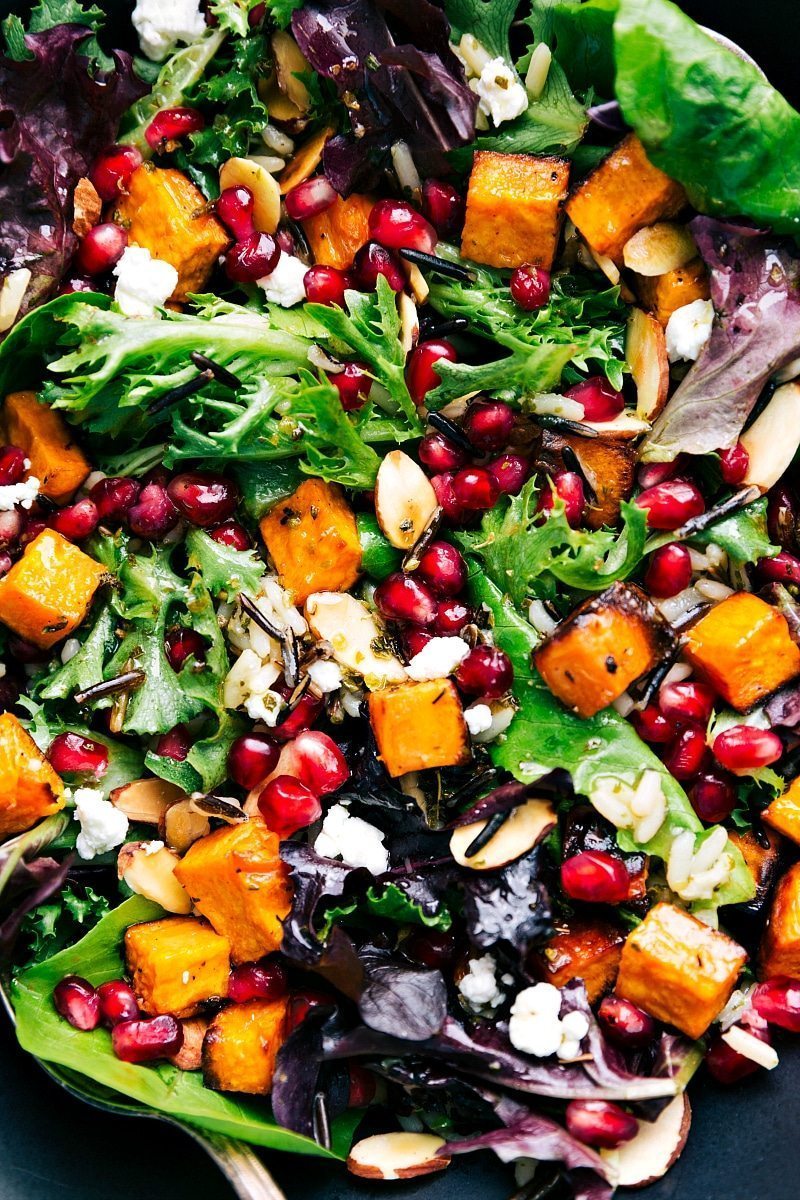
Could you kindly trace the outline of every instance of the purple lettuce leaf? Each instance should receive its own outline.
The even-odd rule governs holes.
[[[293,897],[291,909],[284,923],[282,950],[290,959],[310,967],[318,963],[323,951],[318,924],[324,911],[324,902],[341,897],[356,871],[342,862],[320,856],[307,844],[286,841],[281,844],[281,857],[290,869]],[[372,877],[362,869],[361,874],[371,881]]]
[[[24,883],[28,886],[34,885],[33,890],[29,891],[0,925],[0,963],[8,962],[12,955],[25,917],[36,908],[62,889],[69,873],[74,856],[68,856],[61,864],[46,856],[28,863],[20,862],[15,869],[15,875],[24,874]],[[18,878],[18,883],[22,886],[23,880]]]
[[[373,965],[369,961],[366,965],[366,982],[358,1006],[362,1019],[368,1027],[377,1032],[391,1035],[405,1042],[418,1042],[434,1036],[441,1030],[447,1015],[447,989],[440,971],[391,963],[380,963]]]
[[[796,728],[800,723],[800,683],[793,683],[782,689],[769,698],[764,707],[764,712],[772,726],[782,726],[788,728]]]
[[[602,1179],[609,1180],[611,1176],[609,1165],[594,1151],[573,1137],[561,1126],[547,1117],[532,1112],[510,1126],[447,1143],[438,1154],[450,1156],[486,1149],[491,1150],[506,1164],[524,1156],[542,1161],[563,1163],[569,1168],[590,1170]]]
[[[508,812],[522,804],[534,794],[537,785],[510,781],[494,789],[479,799],[450,822],[450,828],[456,828],[489,818],[503,812]]]
[[[486,950],[502,942],[513,947],[523,959],[531,947],[553,936],[552,911],[548,890],[540,878],[541,868],[538,848],[497,872],[473,872],[464,885],[464,912],[469,937],[473,944]]]
[[[326,1006],[311,1010],[281,1046],[277,1054],[271,1096],[272,1112],[279,1125],[309,1137],[314,1137],[314,1103],[317,1093],[322,1092],[326,1099],[329,1115],[333,1116],[346,1108],[349,1085],[348,1073],[337,1065],[321,1064],[322,1028],[336,1020],[334,1010]]]
[[[699,357],[670,400],[642,446],[643,461],[671,461],[681,453],[701,455],[734,445],[764,387],[773,375],[800,353],[800,260],[792,243],[755,230],[729,225],[704,216],[693,219],[690,227],[711,275],[711,296],[717,316],[709,339]]]
[[[0,277],[25,267],[33,274],[19,315],[52,295],[65,271],[78,243],[72,229],[72,198],[76,183],[85,175],[100,150],[114,141],[119,118],[148,88],[133,73],[129,54],[114,52],[114,70],[91,76],[88,61],[81,53],[81,44],[92,32],[82,25],[60,25],[40,33],[27,35],[24,42],[34,57],[19,61],[0,56],[0,259]]]

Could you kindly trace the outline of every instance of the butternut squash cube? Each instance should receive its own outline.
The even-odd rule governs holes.
[[[537,463],[551,475],[556,471],[565,469],[562,452],[568,447],[573,451],[587,480],[595,494],[595,499],[586,510],[586,524],[592,529],[598,529],[605,525],[614,525],[619,521],[621,501],[629,498],[633,490],[637,453],[634,439],[601,435],[595,438],[565,435],[543,428],[540,454]]]
[[[220,1011],[210,1023],[204,1039],[202,1060],[205,1085],[215,1090],[253,1094],[267,1094],[271,1090],[277,1053],[285,1038],[288,998],[274,1001],[259,1001],[232,1005]]]
[[[295,603],[302,604],[312,593],[320,591],[347,591],[357,580],[361,565],[362,553],[355,516],[339,487],[315,478],[306,479],[288,498],[278,502],[260,522],[262,536],[284,587],[293,592]]]
[[[528,263],[550,270],[553,263],[563,220],[563,205],[567,195],[569,163],[557,157],[542,157],[529,154],[509,154],[490,151],[475,152],[469,183],[461,250],[464,257],[493,266],[512,268]]]
[[[602,593],[582,603],[534,654],[535,666],[550,689],[566,706],[582,717],[590,717],[613,702],[638,678],[653,668],[669,649],[672,642],[671,633],[644,592],[632,583],[616,582]]]
[[[616,979],[625,936],[622,930],[609,922],[574,920],[558,931],[542,950],[536,951],[529,965],[543,980],[561,988],[574,979],[581,979],[584,983],[589,1001],[593,1003],[612,988]]]
[[[335,267],[341,270],[349,268],[355,254],[369,239],[369,214],[375,202],[371,196],[354,193],[346,198],[338,197],[327,210],[303,221],[302,226],[316,263]]]
[[[678,907],[665,903],[658,903],[629,935],[623,948],[615,990],[617,994],[633,1002],[658,1019],[677,1028],[691,1038],[700,1038],[727,1002],[747,957],[744,949],[725,934],[713,929]]]
[[[574,189],[566,205],[568,215],[593,251],[621,265],[625,243],[641,228],[676,215],[687,204],[683,186],[671,179],[648,160],[641,142],[635,134],[630,134]]]
[[[635,275],[635,289],[642,303],[658,320],[665,328],[673,311],[698,299],[709,299],[710,295],[708,272],[700,257],[693,259],[685,265],[658,276]]]
[[[27,546],[23,555],[0,581],[0,620],[20,636],[40,647],[47,648],[69,636],[85,618],[95,592],[107,573],[105,567],[91,558],[58,533],[46,528]]]
[[[0,715],[0,838],[26,831],[43,818],[64,808],[64,784],[15,715],[7,712]]]
[[[292,902],[288,870],[280,859],[278,837],[270,832],[262,818],[254,816],[245,822],[220,829],[194,843],[175,869],[175,875],[190,895],[198,911],[209,920],[216,931],[230,942],[231,959],[236,963],[255,960],[279,948],[282,938],[282,921],[288,914]]]
[[[20,391],[6,396],[3,408],[3,424],[8,442],[22,449],[30,461],[30,475],[40,480],[39,493],[58,504],[66,503],[90,474],[91,465],[75,441],[71,430],[59,412],[39,402],[34,391]]]
[[[169,262],[178,272],[179,282],[171,298],[172,303],[181,303],[191,293],[202,291],[217,259],[229,247],[230,239],[225,229],[215,216],[206,211],[206,198],[185,174],[175,168],[157,168],[148,162],[141,165],[132,175],[126,194],[121,195],[114,208],[113,219],[127,229],[130,243],[148,249],[153,257]]]
[[[124,940],[126,963],[139,1004],[143,1012],[149,1015],[170,1013],[181,1018],[194,1016],[205,1002],[227,996],[230,967],[230,948],[227,939],[214,932],[210,925],[191,917],[174,917],[133,925],[126,931]]]
[[[771,827],[787,837],[795,843],[800,844],[800,776],[793,780],[785,792],[772,801],[763,814],[763,818]]]
[[[714,607],[688,631],[684,655],[698,672],[707,679],[733,708],[744,712],[800,673],[800,649],[792,639],[786,619],[778,610],[750,592],[738,592]]]
[[[370,721],[380,756],[390,776],[397,777],[413,771],[463,764],[470,759],[470,746],[461,703],[454,684],[445,678],[429,681],[405,684],[370,693],[368,700]]]
[[[761,944],[759,977],[765,979],[782,976],[800,980],[800,862],[789,869],[777,884],[768,922]]]

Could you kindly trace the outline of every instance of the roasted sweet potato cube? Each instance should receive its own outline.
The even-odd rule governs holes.
[[[46,528],[27,546],[23,555],[0,581],[0,620],[23,638],[42,648],[47,648],[69,636],[83,621],[99,584],[106,575],[106,568],[91,558],[58,533]]]
[[[0,715],[0,838],[26,831],[41,819],[64,808],[64,784],[13,713],[6,712]]]
[[[638,587],[629,583],[616,582],[601,594],[582,603],[534,654],[536,668],[553,693],[568,707],[583,717],[590,717],[613,702],[637,679],[655,666],[673,645],[671,633],[644,592]]]
[[[800,862],[789,869],[777,884],[768,922],[761,945],[759,974],[762,979],[784,976],[800,980]]]
[[[174,917],[130,926],[125,935],[125,957],[132,984],[142,1011],[149,1015],[170,1013],[178,1017],[193,1017],[204,1002],[227,996],[230,967],[230,947],[226,938],[216,933],[207,923],[191,917]]]
[[[713,929],[678,907],[665,903],[658,903],[629,935],[624,945],[615,989],[618,994],[638,1005],[658,1019],[676,1027],[692,1039],[700,1037],[726,1004],[747,957],[744,949],[725,934]]]
[[[127,229],[129,242],[148,249],[153,257],[169,262],[178,271],[179,281],[171,300],[177,303],[184,301],[190,293],[202,291],[217,259],[231,243],[225,229],[215,216],[207,212],[205,197],[186,175],[174,168],[157,168],[148,162],[141,165],[132,175],[127,191],[116,203],[112,217]]]
[[[794,842],[800,844],[800,776],[793,780],[786,791],[771,802],[763,814],[763,819],[773,828]]]
[[[632,494],[635,479],[636,449],[633,439],[603,435],[593,438],[564,435],[545,429],[542,433],[542,440],[537,464],[551,475],[556,471],[564,469],[563,451],[567,447],[573,451],[587,480],[596,496],[586,510],[586,524],[593,529],[598,529],[605,525],[615,525],[619,519],[621,502]]]
[[[90,464],[76,442],[72,431],[58,412],[37,400],[36,392],[22,391],[6,395],[3,410],[3,423],[7,442],[23,450],[30,461],[30,475],[39,479],[39,493],[58,504],[66,503],[88,476],[91,469]]]
[[[390,776],[397,777],[413,771],[462,764],[470,759],[470,746],[461,703],[454,684],[445,678],[422,682],[408,683],[370,693],[368,700],[370,721],[381,759]]]
[[[620,928],[609,922],[576,919],[558,930],[555,935],[542,950],[535,951],[529,963],[532,970],[544,980],[562,988],[575,978],[583,980],[589,1000],[592,1004],[613,987],[617,975],[625,934]]]
[[[674,311],[698,299],[708,299],[710,295],[708,273],[702,260],[698,257],[681,267],[673,269],[659,276],[635,275],[635,289],[643,305],[665,326]]]
[[[353,193],[346,198],[339,198],[325,211],[303,221],[302,226],[316,263],[335,267],[342,270],[350,267],[355,254],[369,239],[369,214],[375,202],[371,196]]]
[[[555,255],[563,219],[563,206],[567,193],[570,165],[564,160],[554,157],[480,151],[475,154],[469,182],[461,250],[465,257],[494,266],[511,268],[528,263],[550,270]]]
[[[220,1011],[210,1023],[204,1039],[202,1061],[205,1085],[215,1090],[255,1094],[267,1094],[271,1090],[277,1053],[286,1035],[287,998],[274,1001],[258,1001],[233,1005]]]
[[[778,610],[750,592],[738,592],[714,607],[688,631],[684,655],[700,675],[705,677],[733,708],[744,712],[800,673],[800,648],[792,639],[786,619]]]
[[[194,843],[175,869],[175,875],[190,895],[195,906],[230,943],[232,960],[236,963],[255,960],[279,948],[282,938],[282,920],[289,914],[291,893],[287,869],[279,857],[279,838],[270,832],[262,818],[254,816],[245,822],[220,829]]]
[[[725,929],[749,951],[756,948],[760,940],[771,896],[781,868],[782,858],[782,838],[776,831],[764,828],[757,833],[751,830],[742,831],[734,830],[729,831],[729,841],[733,847],[739,850],[752,876],[755,887],[755,896],[750,901],[726,907],[720,915]]]
[[[648,160],[641,142],[635,134],[630,134],[573,190],[565,207],[568,215],[592,250],[621,264],[623,248],[631,236],[643,227],[676,215],[686,205],[686,196],[682,186],[671,179]]]
[[[305,480],[288,498],[278,502],[260,522],[262,536],[284,586],[293,592],[295,603],[302,604],[312,593],[320,591],[346,591],[355,583],[360,570],[362,554],[355,516],[339,487],[315,478]]]

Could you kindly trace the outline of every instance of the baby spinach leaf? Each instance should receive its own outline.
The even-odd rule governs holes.
[[[561,0],[551,10],[558,57],[572,86],[583,92],[593,91],[604,97],[611,97],[614,93],[613,24],[618,7],[618,0]]]

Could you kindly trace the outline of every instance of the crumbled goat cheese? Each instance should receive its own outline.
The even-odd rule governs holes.
[[[283,699],[272,688],[283,672],[281,644],[245,614],[237,603],[225,622],[225,632],[231,647],[240,653],[225,679],[223,690],[224,704],[229,708],[244,708],[252,719],[262,721],[269,726],[274,726],[284,705]],[[275,577],[265,575],[260,582],[259,592],[253,600],[256,606],[273,626],[288,629],[300,637],[307,631],[307,624]]]
[[[714,309],[711,300],[698,299],[675,310],[670,317],[666,329],[666,341],[667,351],[670,362],[681,360],[696,360],[710,336],[714,318]]]
[[[40,486],[40,480],[34,476],[29,476],[28,478],[18,483],[0,486],[0,511],[11,511],[18,507],[29,510],[37,498]]]
[[[307,672],[313,684],[321,693],[326,694],[337,691],[342,685],[342,673],[338,664],[329,660],[319,660],[309,665]]]
[[[495,1009],[501,1005],[505,999],[505,995],[499,987],[496,977],[496,964],[492,956],[487,954],[480,958],[469,960],[467,972],[458,982],[458,989],[468,1006],[475,1011],[488,1008]]]
[[[495,57],[483,66],[479,78],[470,81],[470,86],[479,98],[479,108],[497,126],[522,114],[528,108],[529,102],[528,94],[515,72],[502,57]]]
[[[334,804],[324,818],[322,829],[315,842],[314,848],[317,854],[327,858],[341,858],[344,863],[353,868],[363,867],[376,876],[388,871],[389,859],[388,851],[384,845],[384,834],[376,827],[358,817],[352,817],[342,804]]]
[[[178,44],[192,44],[202,37],[206,29],[206,22],[200,7],[200,0],[137,0],[131,19],[138,36],[143,54],[152,61],[162,61],[172,53]]]
[[[141,849],[146,856],[150,856],[155,854],[165,848],[165,843],[161,840],[155,839],[150,841],[141,843]]]
[[[127,833],[129,824],[128,817],[108,800],[104,799],[102,791],[91,788],[77,788],[73,794],[75,808],[74,819],[80,823],[81,831],[76,838],[76,846],[79,856],[86,860],[91,860],[97,855],[103,854],[122,844]]]
[[[492,702],[489,706],[491,711],[492,721],[487,729],[473,735],[473,740],[482,744],[489,743],[500,737],[509,727],[517,711],[515,705]]]
[[[716,1022],[723,1031],[727,1030],[730,1026],[738,1022],[746,1012],[750,1011],[752,1007],[752,997],[756,984],[749,984],[740,989],[735,989],[731,995],[727,1003],[717,1017]]]
[[[666,815],[666,800],[662,791],[659,773],[653,770],[645,770],[635,787],[613,776],[600,777],[596,781],[589,798],[595,809],[619,829],[630,829],[636,842],[640,844],[646,844],[660,830]]]
[[[471,737],[474,737],[490,729],[492,725],[492,712],[490,706],[484,703],[476,703],[464,710],[464,718]]]
[[[124,315],[132,317],[153,317],[157,307],[163,306],[178,284],[178,271],[169,263],[152,257],[148,249],[136,246],[127,246],[112,272],[118,278],[113,298]]]
[[[304,281],[308,268],[301,260],[289,254],[282,253],[275,268],[269,275],[258,280],[258,285],[263,288],[267,301],[286,307],[291,307],[306,299]]]
[[[430,641],[412,658],[407,668],[407,673],[410,678],[419,682],[447,677],[460,665],[470,652],[470,645],[460,637],[432,637]]]
[[[719,826],[713,829],[695,851],[695,836],[690,830],[683,830],[675,836],[672,842],[667,863],[667,882],[671,890],[687,902],[712,898],[715,891],[728,880],[734,865],[732,857],[726,850],[728,835],[725,829]]]
[[[538,1057],[548,1057],[554,1053],[565,1062],[574,1059],[580,1053],[581,1043],[589,1029],[589,1020],[583,1013],[575,1011],[566,1014],[563,1018],[559,1016],[562,998],[559,989],[548,983],[539,983],[518,993],[512,1006],[509,1024],[509,1037],[515,1048]]]

